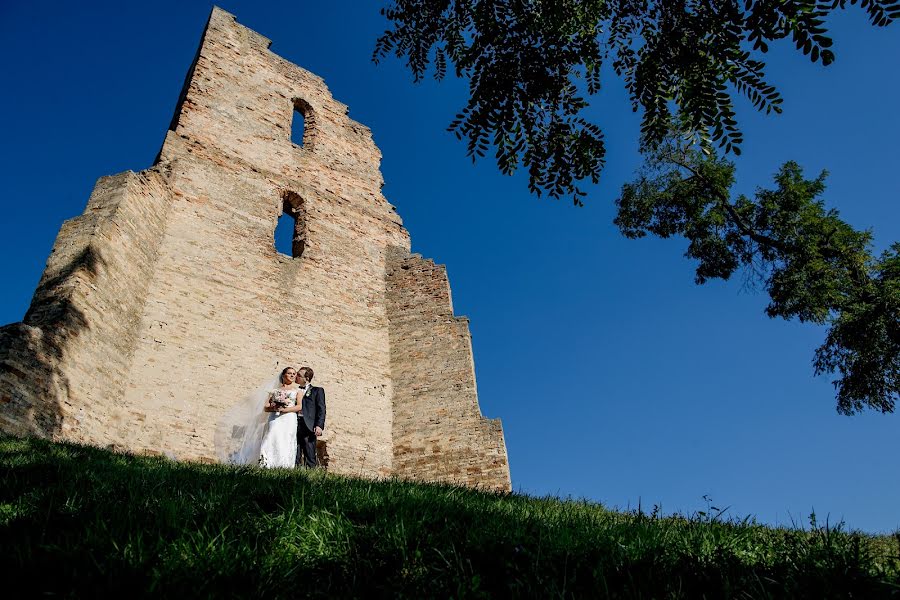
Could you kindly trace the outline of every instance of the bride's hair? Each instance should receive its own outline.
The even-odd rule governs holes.
[[[287,371],[290,370],[297,370],[290,366],[289,366],[285,368],[284,368],[281,373],[279,377],[279,383],[283,385],[285,382],[284,378]]]

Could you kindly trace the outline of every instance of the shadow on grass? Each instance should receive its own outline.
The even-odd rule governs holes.
[[[92,448],[27,439],[0,438],[0,549],[6,574],[33,586],[33,592],[75,595],[282,597],[286,596],[692,598],[887,598],[899,593],[897,552],[875,555],[870,538],[856,534],[778,530],[752,525],[610,512],[595,504],[486,493],[456,487],[393,481],[372,482],[307,471],[276,471],[178,463],[159,458],[133,457]]]

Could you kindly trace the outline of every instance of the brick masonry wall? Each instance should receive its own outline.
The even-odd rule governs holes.
[[[120,402],[126,381],[132,376],[129,369],[148,285],[153,277],[161,232],[171,198],[158,169],[139,174],[129,172],[99,179],[83,215],[64,222],[24,321],[0,329],[0,425],[5,431],[22,434],[31,433],[103,445],[120,443],[128,412]]]
[[[485,419],[479,410],[470,333],[467,318],[453,316],[450,288],[445,268],[419,256],[399,257],[388,273],[388,310],[391,322],[392,373],[394,384],[394,466],[396,474],[417,479],[453,482],[509,492],[511,485],[504,438],[499,420]]]
[[[160,154],[159,163],[170,165],[170,182],[175,198],[158,264],[160,274],[150,292],[134,368],[146,375],[130,384],[125,401],[136,409],[135,430],[128,435],[132,445],[149,452],[162,447],[179,458],[210,459],[213,455],[211,423],[226,409],[286,365],[311,365],[316,372],[315,383],[326,388],[328,411],[326,442],[330,469],[337,472],[386,476],[392,474],[390,354],[384,299],[385,247],[409,247],[409,238],[392,206],[381,195],[380,155],[368,129],[348,119],[346,106],[334,101],[321,79],[268,52],[268,40],[238,25],[232,15],[214,10],[182,97],[177,117]],[[273,247],[273,232],[288,191],[302,198],[307,243],[301,257],[280,256]],[[291,121],[297,104],[306,111],[306,137],[302,148],[290,142]],[[150,419],[171,424],[167,427],[144,427]]]
[[[63,227],[45,274],[28,317],[0,331],[0,425],[7,431],[53,435],[190,460],[214,460],[213,435],[217,417],[287,365],[314,367],[316,384],[325,387],[328,407],[325,442],[331,471],[375,477],[415,473],[406,453],[396,451],[395,413],[401,416],[404,437],[414,425],[403,389],[404,409],[396,409],[397,373],[431,367],[431,362],[403,365],[402,354],[393,351],[394,325],[399,315],[388,300],[388,264],[409,256],[409,236],[395,210],[381,194],[380,154],[367,128],[347,118],[347,107],[332,98],[322,79],[269,52],[269,40],[238,24],[232,15],[214,8],[155,167],[147,172],[101,179],[84,215]],[[287,197],[300,211],[305,242],[301,256],[278,254],[272,236]],[[429,465],[422,477],[473,484],[474,456],[463,476],[447,463]],[[290,142],[291,123],[297,109],[305,115],[305,133],[302,148]],[[57,406],[50,422],[33,414],[38,396]],[[79,325],[74,335],[50,334],[68,320]],[[436,411],[444,396],[429,401],[426,389],[419,408]],[[135,216],[146,219],[135,231],[120,225]],[[491,422],[492,435],[505,456],[498,422]],[[122,282],[118,273],[134,266],[136,281]],[[61,365],[59,377],[38,375],[50,365]],[[446,352],[435,342],[436,355],[459,355],[458,343]],[[474,390],[462,400],[478,409]],[[399,455],[404,468],[394,468]]]

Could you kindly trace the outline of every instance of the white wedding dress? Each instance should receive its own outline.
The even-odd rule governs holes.
[[[263,436],[259,457],[259,465],[265,468],[294,467],[297,453],[297,436],[298,414],[294,412],[282,413],[273,411],[269,416]],[[280,401],[290,406],[296,406],[299,389],[274,389],[269,392],[269,399],[276,401]]]

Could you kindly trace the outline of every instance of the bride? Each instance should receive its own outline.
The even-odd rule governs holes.
[[[295,383],[296,371],[293,367],[286,367],[278,378],[268,382],[228,411],[216,428],[215,439],[216,452],[221,462],[242,465],[258,465],[265,468],[294,467],[296,459],[298,414],[303,406],[297,403],[300,387]]]
[[[259,465],[266,468],[285,467],[295,467],[297,448],[298,413],[303,405],[297,403],[297,395],[300,387],[295,383],[296,371],[293,367],[287,367],[282,372],[279,378],[281,383],[280,387],[271,391],[264,406],[264,410],[271,415],[262,440],[259,461]]]

